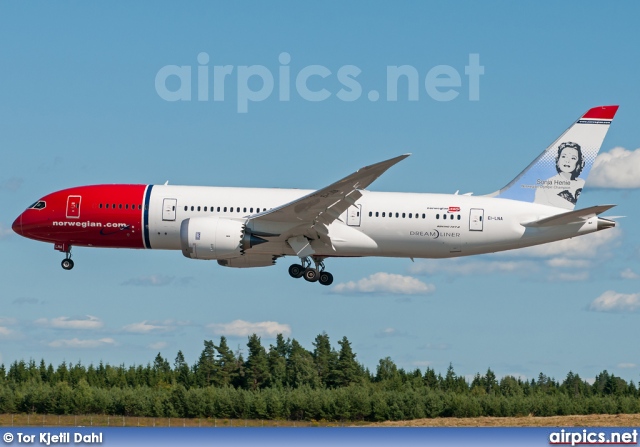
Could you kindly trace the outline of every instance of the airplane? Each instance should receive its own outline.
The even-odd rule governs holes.
[[[357,257],[448,258],[503,251],[558,241],[614,227],[616,221],[598,216],[616,205],[600,205],[574,210],[586,179],[618,108],[614,105],[591,108],[505,187],[487,195],[376,192],[365,189],[388,169],[410,155],[406,154],[367,166],[319,190],[128,184],[109,184],[75,187],[48,194],[29,206],[13,223],[12,228],[19,236],[54,244],[54,249],[67,254],[62,261],[63,270],[72,270],[71,248],[75,246],[86,247],[180,250],[186,258],[217,261],[220,266],[239,268],[272,266],[279,257],[296,256],[300,261],[289,266],[289,276],[328,286],[333,282],[333,275],[325,269],[325,260],[335,257]]]

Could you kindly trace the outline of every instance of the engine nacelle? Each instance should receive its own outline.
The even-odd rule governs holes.
[[[212,216],[210,217],[196,217],[183,220],[181,224],[180,234],[182,251],[184,256],[189,258],[207,260],[236,258],[244,255],[244,251],[254,246],[268,241],[253,235],[245,226],[245,221]]]

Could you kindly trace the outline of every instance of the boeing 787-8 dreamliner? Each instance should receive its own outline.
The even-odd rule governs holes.
[[[281,257],[292,256],[301,259],[289,267],[290,276],[327,285],[332,283],[334,276],[325,269],[325,260],[335,257],[362,257],[447,258],[502,251],[557,241],[614,227],[615,221],[597,216],[614,206],[604,205],[574,210],[588,175],[618,106],[603,106],[590,109],[505,187],[491,194],[480,196],[449,194],[379,192],[367,191],[369,185],[392,166],[409,156],[403,155],[365,167],[319,190],[218,187],[131,184],[80,186],[48,194],[35,202],[16,219],[11,228],[24,237],[54,244],[54,248],[66,254],[61,267],[72,270],[71,250],[72,246],[178,250],[187,258],[217,261],[221,266],[243,268],[271,266]]]

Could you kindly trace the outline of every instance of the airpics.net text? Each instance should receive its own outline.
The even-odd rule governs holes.
[[[286,52],[279,53],[277,70],[273,70],[263,65],[210,65],[210,56],[204,51],[197,55],[197,65],[165,65],[158,70],[155,77],[155,89],[161,99],[171,102],[179,101],[224,102],[230,94],[235,93],[238,113],[248,113],[249,103],[265,101],[273,96],[280,102],[287,102],[292,100],[292,88],[300,99],[311,102],[319,102],[327,100],[333,96],[344,102],[352,102],[361,99],[364,89],[359,79],[363,71],[357,65],[345,65],[335,68],[329,68],[324,65],[307,65],[303,67],[295,67],[290,54]],[[485,67],[480,64],[479,53],[470,53],[462,76],[460,71],[451,65],[435,65],[422,75],[417,68],[411,65],[386,65],[386,101],[393,102],[400,100],[420,101],[422,87],[428,98],[442,103],[458,99],[466,86],[468,101],[480,100],[480,78],[485,72]],[[383,98],[378,89],[370,89],[366,94],[368,101],[375,102]]]

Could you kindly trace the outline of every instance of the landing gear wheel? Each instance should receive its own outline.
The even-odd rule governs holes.
[[[304,275],[305,271],[305,269],[302,265],[298,264],[293,264],[289,267],[288,271],[291,277],[296,278],[300,278]]]
[[[61,263],[62,268],[66,270],[71,270],[74,266],[74,262],[70,259],[64,259]]]
[[[333,280],[333,275],[328,272],[324,271],[319,274],[319,280],[318,278],[319,283],[325,286],[328,286],[332,284]]]
[[[306,281],[310,282],[314,282],[318,281],[319,277],[319,274],[317,270],[312,268],[308,268],[304,270],[304,272],[303,276]]]

